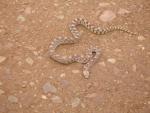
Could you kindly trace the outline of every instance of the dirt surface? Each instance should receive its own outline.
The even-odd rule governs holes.
[[[0,0],[0,113],[150,113],[150,40],[149,36],[150,28],[150,0],[77,0]],[[87,19],[93,24],[102,26],[117,25],[122,25],[126,27],[131,31],[140,33],[143,36],[130,36],[126,33],[118,32],[109,33],[105,35],[94,35],[82,27],[78,27],[82,33],[82,37],[79,43],[70,45],[61,46],[58,50],[59,53],[68,55],[74,53],[84,53],[86,49],[92,44],[100,47],[102,51],[101,59],[91,68],[91,75],[89,79],[84,79],[82,75],[82,67],[83,65],[76,63],[69,65],[63,65],[54,61],[48,57],[48,46],[53,39],[58,36],[72,36],[68,29],[68,25],[73,19],[78,17],[83,17]]]

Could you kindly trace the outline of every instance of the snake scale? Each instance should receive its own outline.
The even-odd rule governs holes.
[[[93,33],[98,35],[102,35],[108,33],[108,32],[117,31],[122,31],[132,35],[136,35],[136,33],[134,33],[120,26],[112,26],[104,28],[90,24],[91,23],[87,20],[82,18],[77,18],[73,20],[69,25],[70,32],[71,32],[73,36],[69,38],[70,37],[61,37],[61,36],[56,38],[50,43],[49,50],[49,54],[50,58],[60,63],[65,64],[70,64],[74,62],[77,62],[83,64],[83,74],[84,78],[89,78],[90,73],[90,69],[95,62],[97,61],[100,56],[101,53],[99,48],[95,46],[90,46],[87,50],[85,54],[83,54],[79,55],[75,54],[68,56],[63,56],[59,54],[56,53],[56,48],[61,45],[64,44],[70,44],[77,43],[79,41],[80,37],[80,33],[77,29],[77,26],[80,25],[84,26],[87,29]]]

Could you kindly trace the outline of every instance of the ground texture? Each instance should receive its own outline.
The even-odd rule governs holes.
[[[77,0],[0,0],[0,113],[150,113],[150,40],[149,36],[150,28],[150,0]],[[84,79],[82,75],[82,65],[76,63],[69,65],[63,65],[54,61],[48,57],[48,47],[50,42],[57,36],[71,36],[67,26],[75,17],[83,17],[87,19],[92,23],[102,26],[117,25],[122,25],[126,27],[131,31],[140,33],[142,36],[130,36],[126,33],[118,32],[109,33],[105,35],[98,36],[91,33],[82,27],[78,27],[82,34],[82,37],[79,43],[71,45],[65,45],[60,47],[57,51],[61,54],[83,53],[91,44],[99,46],[102,51],[101,59],[91,68],[91,75],[89,79]]]

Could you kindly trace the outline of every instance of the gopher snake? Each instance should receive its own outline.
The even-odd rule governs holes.
[[[93,47],[91,46],[84,55],[78,55],[76,54],[68,56],[62,56],[56,53],[56,49],[59,45],[64,44],[72,44],[78,42],[79,38],[80,38],[80,34],[76,27],[76,26],[81,25],[88,29],[90,31],[96,34],[101,35],[109,32],[116,31],[121,31],[134,35],[137,33],[134,33],[122,27],[118,26],[112,26],[105,28],[98,27],[91,24],[85,19],[81,18],[77,18],[73,20],[69,26],[70,31],[72,34],[74,36],[69,38],[65,37],[58,37],[54,39],[51,43],[49,47],[49,52],[50,58],[51,58],[56,61],[63,64],[69,64],[74,62],[78,62],[79,63],[84,64],[83,69],[83,74],[84,78],[89,78],[89,74],[90,74],[89,70],[91,66],[95,63],[100,56],[100,49],[97,47]]]

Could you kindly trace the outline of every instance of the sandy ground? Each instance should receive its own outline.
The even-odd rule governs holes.
[[[150,113],[150,40],[149,36],[150,28],[150,0],[77,0],[0,0],[0,113]],[[140,33],[142,37],[134,36],[130,36],[125,33],[117,32],[109,33],[105,35],[98,36],[91,33],[82,27],[78,27],[82,33],[82,37],[79,43],[77,44],[61,46],[57,51],[62,54],[83,53],[91,44],[99,46],[102,51],[101,59],[91,68],[91,75],[89,79],[84,79],[82,75],[82,65],[76,63],[69,65],[63,65],[54,61],[48,57],[47,53],[49,44],[56,36],[72,36],[68,29],[68,25],[75,17],[84,17],[94,24],[103,26],[116,25],[121,25],[125,26],[131,31]]]

